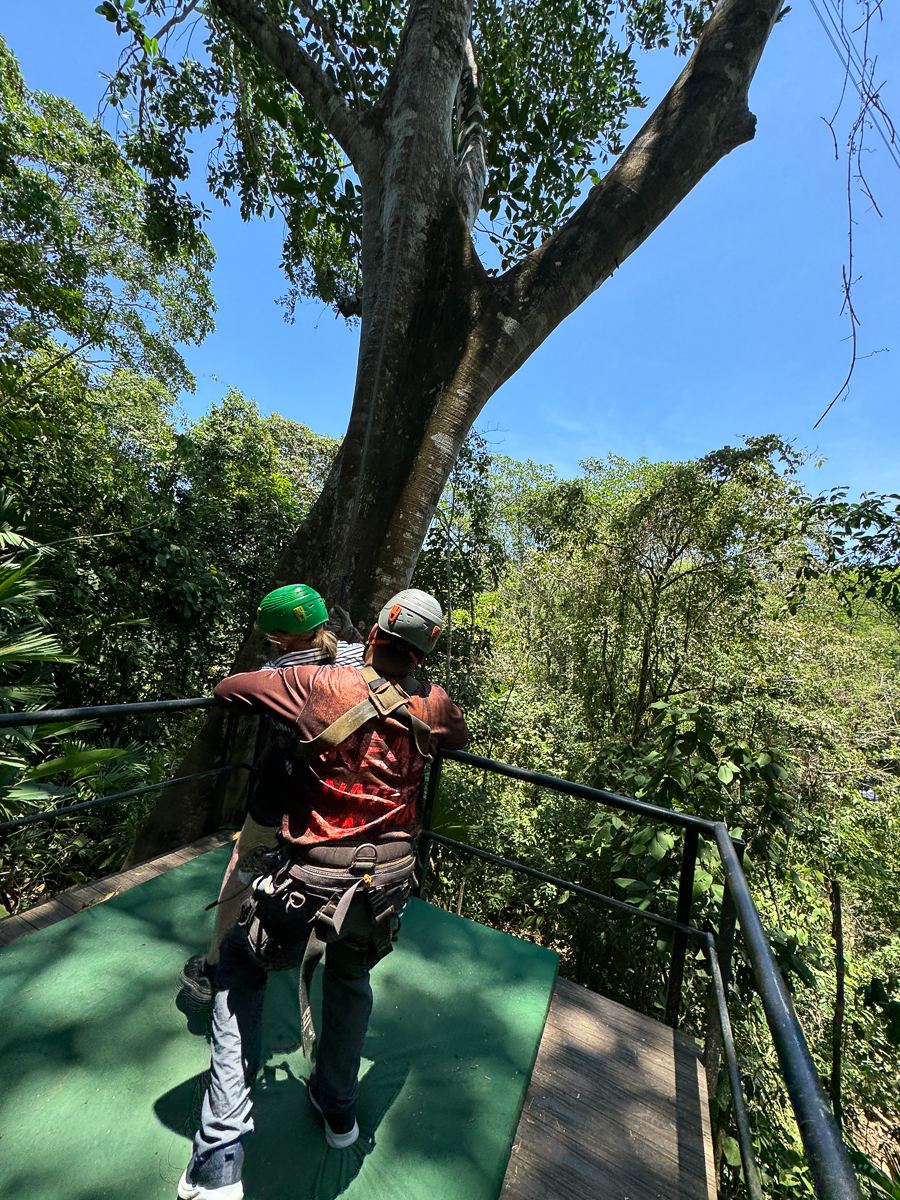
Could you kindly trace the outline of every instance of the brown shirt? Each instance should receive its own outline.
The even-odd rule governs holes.
[[[279,799],[284,837],[303,845],[343,839],[370,839],[416,833],[418,826],[416,807],[423,779],[425,759],[419,754],[407,723],[391,716],[372,720],[343,742],[306,763],[294,760],[283,777],[284,796]],[[215,696],[241,710],[267,715],[304,741],[312,738],[369,695],[368,684],[356,667],[294,666],[281,669],[252,672],[229,677],[215,687]],[[468,731],[461,713],[441,687],[417,681],[410,695],[409,710],[432,729],[430,751],[459,749],[466,743]]]

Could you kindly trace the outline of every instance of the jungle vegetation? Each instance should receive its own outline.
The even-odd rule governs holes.
[[[303,578],[365,620],[409,580],[456,456],[485,403],[569,315],[613,275],[711,169],[755,136],[747,92],[773,29],[786,10],[782,0],[618,0],[347,0],[319,4],[286,0],[105,0],[97,10],[120,34],[122,51],[106,96],[125,156],[146,175],[159,210],[201,216],[190,150],[198,132],[213,143],[203,182],[215,197],[240,204],[243,217],[283,216],[287,311],[301,298],[314,295],[360,326],[357,370],[348,427],[319,496],[282,550],[272,573],[276,580]],[[216,812],[216,782],[207,776],[163,793],[135,842],[135,862],[197,837]],[[622,136],[628,112],[647,103],[638,87],[635,50],[672,47],[672,87],[627,146]],[[212,710],[181,765],[186,777],[212,768],[224,728],[222,712]],[[251,634],[235,651],[235,670],[256,661],[260,641]],[[241,745],[253,736],[243,721],[236,734]]]
[[[436,592],[451,618],[428,669],[466,708],[475,752],[725,820],[747,843],[747,875],[865,1188],[877,1199],[900,1195],[900,763],[900,497],[809,495],[798,479],[802,453],[772,433],[683,463],[587,459],[575,479],[495,454],[482,434],[466,439],[432,519],[412,582]],[[34,724],[0,740],[0,820],[168,778],[196,734],[200,718],[135,719],[121,726],[40,726],[40,708],[203,694],[228,669],[284,546],[322,491],[339,445],[230,391],[195,422],[179,412],[176,389],[192,384],[176,346],[208,329],[210,246],[171,233],[173,213],[102,131],[64,102],[29,93],[6,47],[0,56],[0,446],[4,464],[0,518],[0,708],[34,710]],[[680,846],[676,836],[574,800],[447,769],[438,804],[439,829],[667,916],[673,912]],[[657,1016],[663,1003],[667,943],[556,892],[441,851],[435,858],[429,897],[449,908],[559,949],[564,974]],[[10,913],[119,867],[154,802],[151,794],[17,831],[0,845],[0,901]],[[740,1058],[768,1195],[774,1200],[813,1193],[750,973],[738,939],[732,997]],[[739,1163],[724,1083],[712,1103],[724,1197],[741,1195]],[[715,925],[722,898],[722,875],[713,847],[702,844],[692,918]],[[699,1034],[705,982],[700,963],[691,963],[686,1025]]]

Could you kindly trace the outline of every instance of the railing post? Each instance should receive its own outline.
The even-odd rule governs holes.
[[[685,832],[681,872],[676,914],[676,919],[680,924],[689,925],[693,898],[693,890],[699,835],[697,829],[689,828]],[[673,1028],[677,1028],[682,992],[687,942],[686,934],[677,931],[674,935],[666,1005],[665,1019]]]
[[[430,864],[431,840],[430,834],[432,829],[434,808],[442,770],[443,758],[439,753],[433,757],[429,770],[429,776],[422,811],[422,831],[419,837],[417,866],[416,873],[417,881],[413,890],[417,897],[421,898]]]
[[[707,1092],[711,1101],[717,1096],[723,1046],[723,1034],[721,1020],[717,1012],[717,999],[714,985],[711,981],[709,991],[703,1061],[707,1079]],[[718,933],[715,948],[726,1005],[732,974],[732,967],[736,921],[736,911],[731,890],[725,878]],[[728,1113],[720,1111],[712,1133],[717,1166],[721,1154],[720,1139],[724,1138],[724,1131]],[[731,839],[739,860],[743,864],[744,843],[736,839]]]
[[[224,809],[225,796],[230,774],[224,772],[217,777],[213,813],[212,827],[206,831],[210,833],[217,831],[221,827]],[[228,764],[231,754],[238,717],[236,710],[229,710],[219,767],[224,767]]]
[[[726,989],[712,936],[707,934],[706,948],[713,996],[713,1007],[717,1014],[720,1038],[725,1054],[745,1183],[751,1200],[762,1200],[763,1193],[753,1149],[752,1133],[743,1092],[734,1040],[727,1005]]]
[[[741,927],[743,949],[753,969],[757,986],[808,1160],[817,1196],[822,1200],[859,1200],[860,1192],[856,1175],[847,1157],[843,1142],[786,987],[777,966],[768,937],[754,903],[735,848],[724,824],[716,823],[715,836]]]

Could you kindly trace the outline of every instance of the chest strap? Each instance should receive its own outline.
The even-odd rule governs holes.
[[[297,758],[310,759],[343,742],[370,720],[390,715],[409,726],[419,753],[426,758],[430,757],[431,728],[412,713],[408,707],[410,696],[403,686],[412,687],[417,682],[413,676],[407,676],[395,683],[383,678],[370,665],[359,669],[369,685],[368,697],[347,711],[312,739],[297,741],[294,753]]]

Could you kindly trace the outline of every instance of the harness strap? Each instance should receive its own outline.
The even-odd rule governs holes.
[[[319,911],[312,925],[301,962],[299,980],[299,1002],[301,1017],[301,1035],[304,1056],[312,1059],[316,1038],[316,1033],[309,998],[309,990],[314,973],[326,950],[328,942],[339,935],[349,907],[364,879],[357,879],[353,885],[338,898],[333,896]]]
[[[313,975],[326,950],[326,941],[318,936],[316,920],[310,931],[300,968],[299,985],[299,1003],[301,1018],[301,1029],[302,1049],[305,1057],[312,1060],[316,1039],[316,1033],[309,998],[309,989]]]
[[[343,714],[312,739],[306,740],[298,740],[294,748],[295,758],[310,759],[333,747],[342,743],[366,723],[378,715],[368,697]]]
[[[390,951],[394,929],[391,918],[395,915],[395,905],[387,902],[386,892],[409,881],[416,861],[412,853],[396,858],[394,846],[388,847],[389,861],[378,861],[385,847],[372,843],[344,849],[352,854],[352,860],[338,866],[326,867],[303,863],[292,863],[286,874],[297,881],[310,896],[316,896],[322,904],[313,919],[300,967],[299,998],[303,1054],[311,1059],[317,1039],[309,1001],[309,991],[314,973],[326,950],[328,943],[339,937],[351,903],[361,888],[368,901],[373,946],[378,959]],[[409,843],[401,843],[405,850]]]
[[[298,740],[294,748],[295,758],[310,759],[343,742],[370,720],[378,717],[392,715],[410,725],[418,752],[425,758],[430,758],[431,728],[412,713],[408,706],[410,697],[404,688],[412,688],[416,682],[415,677],[407,676],[395,683],[383,678],[370,665],[360,669],[369,686],[368,697],[344,713],[312,739]]]

